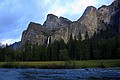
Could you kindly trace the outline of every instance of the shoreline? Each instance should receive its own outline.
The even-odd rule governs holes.
[[[0,62],[0,68],[31,68],[46,69],[75,69],[90,68],[109,68],[120,67],[120,60],[118,59],[116,60],[90,60],[76,61],[41,61],[37,62],[39,61],[35,62]]]

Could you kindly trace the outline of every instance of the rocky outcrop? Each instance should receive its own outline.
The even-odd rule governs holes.
[[[103,22],[102,21],[99,17],[98,13],[99,13],[97,9],[96,8],[92,6],[88,6],[82,16],[76,21],[72,23],[71,27],[74,28],[72,32],[73,34],[74,32],[74,36],[75,34],[78,39],[77,35],[78,37],[78,32],[81,32],[82,38],[84,41],[84,37],[87,30],[88,33],[90,38],[91,37],[93,36],[95,32],[97,32],[102,29],[105,29],[106,27],[105,23]]]
[[[109,10],[109,6],[104,5],[99,8],[98,9],[98,15],[100,20],[107,24],[111,23],[110,22],[110,17],[111,15]]]
[[[108,25],[110,25],[112,27],[117,28],[120,32],[120,0],[115,0],[112,4],[108,6],[104,5],[98,9],[99,14],[98,12],[99,18],[99,19]]]
[[[110,8],[110,15],[111,13],[110,24],[111,26],[117,28],[120,33],[120,0],[116,0],[109,6]]]
[[[106,27],[119,27],[119,32],[120,30],[120,2],[119,0],[115,0],[112,4],[108,6],[104,5],[97,9],[96,8],[92,6],[88,6],[82,16],[76,21],[71,21],[66,18],[62,17],[58,17],[52,14],[48,14],[47,17],[47,18],[43,25],[36,23],[31,22],[28,26],[27,30],[24,31],[22,36],[21,43],[22,44],[26,44],[24,43],[29,42],[33,44],[44,45],[42,44],[53,42],[56,40],[58,40],[63,39],[66,44],[69,39],[71,34],[72,34],[73,38],[79,39],[78,38],[79,31],[81,33],[83,41],[86,31],[87,31],[89,35],[89,37],[91,37],[93,36],[95,32],[99,32],[102,29],[106,29]]]
[[[48,14],[47,17],[47,18],[43,25],[44,26],[48,29],[51,30],[54,28],[55,29],[56,28],[60,28],[61,24],[60,26],[60,21],[57,16],[56,16],[52,14]]]
[[[26,43],[27,42],[33,44],[43,45],[44,44],[46,39],[48,38],[46,37],[50,35],[50,32],[45,28],[41,25],[37,23],[30,22],[30,24],[28,26],[27,30],[24,31],[22,35],[21,44],[22,45]]]
[[[63,39],[66,43],[68,40],[68,28],[72,22],[73,21],[68,20],[67,18],[59,17],[59,18],[56,16],[52,14],[48,14],[47,17],[47,18],[43,25],[44,26],[52,32],[51,38],[51,42],[55,42],[53,41]]]
[[[72,22],[66,18],[61,17],[59,18],[56,16],[52,14],[48,14],[47,17],[47,18],[43,25],[37,23],[31,22],[30,23],[28,26],[27,30],[24,31],[22,35],[21,44],[22,45],[23,45],[27,42],[31,43],[32,44],[36,44],[41,45],[46,44],[47,46],[48,37],[50,37],[51,44],[52,43],[56,40],[58,40],[63,39],[66,43],[68,40],[68,28],[69,26]]]
[[[89,36],[93,36],[94,32],[97,31],[98,25],[98,20],[97,9],[95,8],[96,7],[91,6],[87,7],[81,18],[77,21],[80,23],[81,23],[81,24],[86,26],[86,30],[87,32],[88,30]]]
[[[66,18],[61,17],[59,18],[56,16],[52,14],[49,14],[48,13],[47,18],[43,25],[44,26],[48,29],[50,30],[55,29],[60,29],[62,27],[68,27],[71,23],[73,21],[71,21]]]

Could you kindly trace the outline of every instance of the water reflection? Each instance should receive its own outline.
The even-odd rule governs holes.
[[[104,69],[99,68],[95,69],[96,68],[90,69],[5,69],[1,68],[0,71],[0,80],[100,80],[98,79],[107,80],[105,79],[110,80],[119,80],[120,78],[120,68],[114,69],[106,69],[108,68]]]

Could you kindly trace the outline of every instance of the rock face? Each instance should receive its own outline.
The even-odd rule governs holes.
[[[50,30],[52,34],[51,37],[51,42],[55,42],[53,41],[63,39],[66,43],[68,39],[68,28],[72,22],[73,21],[71,21],[66,18],[61,17],[59,18],[56,16],[52,14],[48,14],[47,17],[47,18],[43,25],[44,26],[49,30]]]
[[[110,8],[111,17],[110,21],[110,25],[118,29],[119,33],[120,31],[120,0],[116,0],[109,6]]]
[[[34,44],[43,45],[45,41],[46,40],[49,33],[47,29],[43,28],[43,26],[37,23],[30,22],[29,26],[28,24],[28,29],[23,32],[21,42],[22,45],[26,43],[27,42]]]
[[[120,0],[115,0],[111,5],[107,6],[104,5],[98,9],[99,15],[100,20],[109,25],[113,27],[118,28],[119,32],[120,30]]]
[[[110,16],[111,16],[109,9],[109,7],[105,5],[104,5],[99,8],[98,9],[98,15],[100,20],[107,24],[109,24],[110,20]]]
[[[120,32],[120,0],[115,0],[112,4],[108,6],[104,5],[97,9],[96,8],[92,6],[88,6],[82,16],[76,21],[71,21],[66,18],[60,17],[58,17],[52,14],[48,14],[47,17],[47,18],[43,25],[36,23],[31,22],[28,26],[27,30],[24,31],[22,36],[21,43],[21,44],[25,44],[26,42],[30,42],[31,44],[35,44],[42,45],[46,43],[52,43],[56,40],[58,40],[63,39],[66,44],[69,39],[71,34],[72,34],[73,38],[79,39],[78,38],[79,31],[81,33],[82,37],[83,41],[84,40],[84,36],[87,30],[89,37],[91,37],[93,36],[95,32],[99,32],[99,30],[103,29],[103,30],[107,28],[105,27],[118,27]]]
[[[86,32],[87,30],[88,32],[90,37],[91,36],[93,35],[96,30],[97,32],[98,26],[98,20],[97,9],[95,7],[91,6],[90,6],[88,7],[87,7],[84,13],[80,19],[77,21],[83,25],[85,25],[87,28]]]

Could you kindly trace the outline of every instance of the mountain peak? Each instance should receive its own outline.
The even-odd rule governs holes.
[[[59,19],[62,21],[73,22],[68,19],[60,16]]]
[[[120,0],[115,0],[110,6],[110,7],[112,11],[117,10],[120,8]]]
[[[91,10],[95,10],[97,9],[93,6],[88,6],[85,11],[86,12]]]
[[[106,8],[110,7],[106,5],[103,5],[97,9],[100,10],[102,8]]]
[[[37,28],[43,26],[41,24],[33,22],[30,22],[28,26],[28,29],[32,29]]]
[[[48,14],[47,16],[47,20],[50,21],[55,21],[59,18],[55,15],[53,14]]]
[[[69,25],[72,21],[68,20],[67,18],[61,17],[58,18],[56,15],[52,14],[48,14],[47,17],[47,18],[43,25],[44,26],[48,29],[51,30],[56,29],[60,29],[62,27],[68,27]]]
[[[115,0],[114,3],[119,4],[120,4],[120,0]]]
[[[86,17],[88,16],[86,15],[93,16],[95,12],[96,15],[97,9],[93,6],[88,6],[85,10],[83,14],[80,18],[81,19],[78,19],[79,22],[85,18]]]
[[[41,25],[39,23],[31,22],[30,21],[29,25]]]

